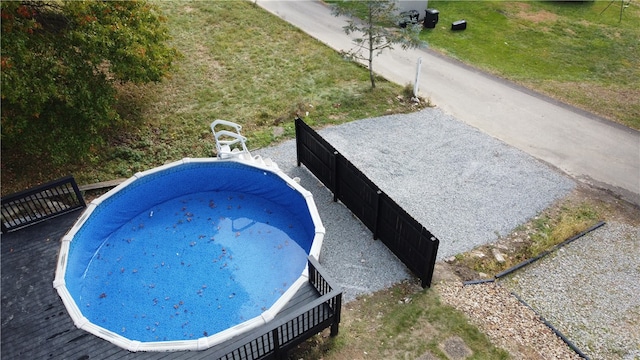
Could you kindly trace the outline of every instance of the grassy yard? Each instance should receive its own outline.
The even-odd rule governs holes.
[[[173,39],[172,43],[182,54],[175,71],[165,82],[141,87],[121,86],[119,98],[119,112],[127,124],[104,134],[105,145],[73,163],[54,167],[45,160],[27,157],[17,149],[2,149],[2,194],[11,193],[72,173],[80,184],[130,177],[134,173],[186,157],[207,157],[213,155],[214,143],[209,127],[212,121],[219,118],[241,123],[251,149],[261,147],[294,136],[293,118],[298,114],[315,127],[334,124],[391,113],[411,112],[417,109],[409,100],[403,87],[380,79],[376,90],[371,92],[367,71],[356,64],[343,60],[339,54],[248,1],[158,1],[158,5],[166,15]]]
[[[82,184],[128,177],[136,172],[184,157],[211,156],[213,144],[208,126],[216,117],[242,123],[251,147],[256,148],[291,137],[293,133],[292,119],[297,113],[314,125],[323,126],[391,113],[414,111],[416,107],[406,101],[406,89],[380,79],[376,91],[370,91],[366,71],[359,66],[344,61],[337,53],[247,1],[227,2],[157,2],[167,17],[173,39],[172,43],[183,55],[174,73],[163,83],[141,87],[121,86],[119,110],[127,125],[104,134],[105,145],[72,163],[54,167],[45,160],[25,157],[18,149],[2,149],[2,195],[18,191],[70,173]],[[422,35],[433,49],[566,102],[640,130],[640,28],[640,4],[632,1],[619,22],[619,2],[604,11],[609,1],[564,2],[448,1],[431,0],[428,6],[439,10],[440,20],[436,28],[422,31]],[[468,30],[456,32],[449,31],[450,22],[465,18],[469,23]]]
[[[435,359],[448,359],[441,345],[453,337],[464,339],[465,344],[473,354],[469,359],[484,360],[494,360],[509,359],[509,353],[492,345],[488,338],[474,326],[470,325],[466,317],[451,307],[441,303],[436,290],[418,290],[420,285],[409,282],[403,282],[391,288],[380,291],[343,306],[339,334],[334,338],[329,338],[327,333],[315,337],[290,352],[289,359],[295,360],[302,359],[344,360],[349,359],[418,359],[428,351]]]
[[[428,42],[431,48],[472,65],[578,107],[633,128],[640,129],[640,11],[640,3],[632,0],[623,10],[620,22],[620,1],[614,1],[608,9],[609,1],[524,1],[520,2],[500,1],[452,1],[430,0],[429,7],[439,10],[439,21],[436,28],[423,31],[423,39]],[[450,31],[452,21],[466,19],[469,25],[465,31]]]

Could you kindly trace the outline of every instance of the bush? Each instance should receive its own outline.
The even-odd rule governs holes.
[[[160,81],[169,70],[178,52],[164,44],[169,35],[158,10],[145,2],[127,2],[63,1],[39,2],[1,2],[2,34],[1,78],[2,82],[2,151],[16,151],[47,158],[58,163],[85,153],[93,146],[100,143],[102,131],[120,120],[114,107],[117,100],[114,82],[144,83]]]

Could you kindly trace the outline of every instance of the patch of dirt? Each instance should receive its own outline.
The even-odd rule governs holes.
[[[509,3],[508,4],[508,8],[510,8],[518,10],[522,12],[529,11],[530,11],[531,6],[529,3],[525,2],[511,2]]]
[[[483,277],[487,277],[486,275],[484,276],[481,275],[476,271],[463,264],[459,263],[460,262],[451,261],[451,266],[450,270],[463,281],[479,280]]]
[[[534,12],[521,11],[516,14],[516,17],[522,19],[538,24],[544,22],[554,22],[558,20],[558,15],[545,10]]]
[[[532,11],[530,3],[524,2],[511,2],[504,8],[508,9],[509,13],[513,14],[514,17],[532,22],[537,24],[544,22],[555,22],[560,16],[545,10],[537,11]]]

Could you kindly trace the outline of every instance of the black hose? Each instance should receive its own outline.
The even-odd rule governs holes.
[[[533,311],[546,326],[550,329],[568,346],[579,356],[584,359],[589,360],[589,357],[586,355],[574,344],[565,336],[534,309],[515,293],[511,292],[512,295],[521,303],[526,306]]]
[[[523,267],[536,261],[559,248],[572,242],[592,231],[604,225],[605,221],[600,221],[588,229],[554,246],[551,250],[545,251],[533,258],[524,261],[504,271],[497,274],[494,279],[484,279],[467,281],[463,282],[463,285],[472,285],[493,282]],[[531,309],[546,326],[551,330],[568,346],[579,356],[584,359],[589,360],[589,357],[586,355],[574,344],[565,336],[519,296],[515,292],[510,292],[519,302]]]
[[[493,279],[484,279],[476,280],[464,281],[463,284],[464,286],[469,285],[481,284],[486,283],[490,283],[495,281],[495,279],[491,278]]]
[[[605,223],[604,221],[600,221],[588,229],[558,244],[549,250],[545,251],[533,258],[524,261],[508,269],[497,274],[495,277],[497,279],[501,278],[523,267],[536,261],[561,247],[566,245],[591,232],[604,225]]]

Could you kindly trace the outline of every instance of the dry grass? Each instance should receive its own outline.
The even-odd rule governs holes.
[[[568,239],[587,230],[600,221],[622,221],[636,224],[640,222],[640,209],[634,205],[619,199],[605,191],[589,188],[581,184],[571,195],[559,201],[526,223],[520,226],[509,235],[500,239],[494,243],[481,246],[473,250],[455,257],[450,263],[456,267],[458,275],[464,280],[475,280],[481,278],[489,278],[524,261],[535,257]],[[499,252],[504,258],[503,262],[496,259],[495,252]]]
[[[611,84],[607,85],[585,82],[573,82],[545,81],[545,82],[527,85],[545,94],[563,102],[569,103],[573,101],[588,102],[590,103],[591,112],[602,117],[617,118],[631,117],[636,119],[640,119],[640,88],[632,88],[618,84]]]

